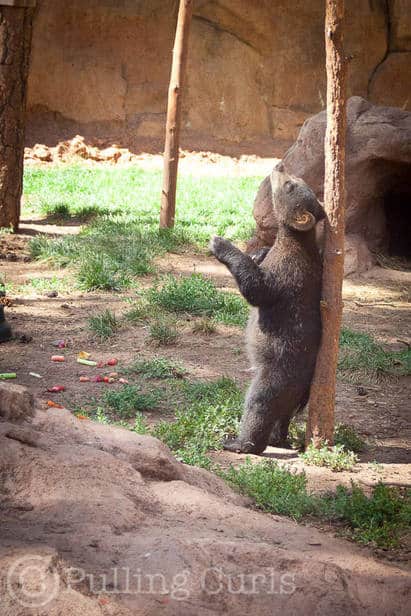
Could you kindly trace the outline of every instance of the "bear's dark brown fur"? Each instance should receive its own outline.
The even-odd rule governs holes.
[[[315,239],[315,224],[324,217],[324,211],[313,192],[302,180],[288,175],[280,162],[272,172],[271,179],[274,209],[279,225],[278,233],[273,247],[255,258],[243,253],[224,238],[214,237],[209,246],[217,259],[226,265],[234,277],[243,296],[253,306],[247,329],[247,348],[255,375],[248,392],[239,437],[225,442],[225,448],[237,452],[262,453],[268,444],[278,445],[286,443],[289,423],[293,415],[304,407],[307,402],[321,336],[320,298],[321,294],[322,262]]]

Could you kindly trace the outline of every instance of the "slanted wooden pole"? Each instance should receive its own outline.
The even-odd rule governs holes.
[[[193,9],[193,0],[180,0],[176,32],[173,53],[172,65],[168,96],[166,131],[164,157],[163,180],[161,199],[160,228],[170,228],[174,227],[177,177],[179,154],[179,140],[182,100],[182,93],[188,47],[189,32]]]
[[[6,227],[18,231],[23,175],[25,114],[28,70],[31,44],[32,22],[35,0],[0,0],[0,227]]]
[[[312,441],[317,448],[326,440],[330,446],[333,442],[335,395],[340,328],[342,316],[342,287],[344,267],[345,197],[344,175],[345,169],[346,95],[346,61],[343,48],[344,0],[326,0],[325,36],[327,84],[327,124],[325,146],[324,204],[327,216],[325,231],[324,262],[322,300],[322,340],[318,355],[314,379],[311,388],[306,438],[306,445]]]

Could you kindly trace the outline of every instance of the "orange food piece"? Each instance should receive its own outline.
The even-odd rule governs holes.
[[[86,376],[80,376],[79,379],[80,382],[90,382],[90,378]]]
[[[86,416],[81,414],[78,414],[76,415],[77,419],[82,420],[86,420],[90,419]]]
[[[63,362],[65,361],[65,357],[62,355],[54,355],[51,357],[51,361],[56,362]]]
[[[47,400],[47,406],[50,407],[54,408],[63,409],[64,407],[62,405],[55,402],[51,400]]]

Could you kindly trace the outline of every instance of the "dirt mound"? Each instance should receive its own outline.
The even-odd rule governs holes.
[[[125,163],[132,162],[135,157],[127,148],[122,148],[116,144],[108,146],[103,140],[93,140],[94,145],[85,142],[85,138],[77,134],[74,138],[60,142],[54,147],[50,147],[44,144],[35,144],[34,147],[25,149],[25,162],[72,162],[79,159],[115,164],[120,162]]]
[[[78,419],[66,410],[37,411],[31,423],[16,424],[6,421],[0,422],[2,491],[0,559],[4,590],[0,614],[58,614],[152,614],[199,615],[224,614],[248,615],[251,609],[257,614],[349,614],[405,614],[408,575],[396,566],[376,561],[368,551],[326,536],[311,528],[298,526],[291,521],[253,511],[220,480],[206,471],[184,466],[173,458],[168,449],[154,438]]]

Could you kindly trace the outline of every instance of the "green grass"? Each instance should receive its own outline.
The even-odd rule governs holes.
[[[119,327],[119,323],[114,313],[107,309],[105,311],[99,314],[91,316],[88,321],[91,332],[102,341],[106,340],[110,337],[116,332]]]
[[[177,343],[178,335],[178,330],[176,326],[176,321],[165,316],[160,316],[151,321],[149,325],[149,340],[154,344],[158,346],[171,346]]]
[[[351,331],[352,330],[342,328],[340,336],[340,354],[338,366],[340,374],[344,377],[350,380],[358,381],[362,378],[366,380],[377,380],[387,375],[411,375],[411,349],[396,351],[387,351],[379,344],[369,334]]]
[[[62,278],[55,276],[50,276],[48,277],[33,277],[29,279],[23,284],[15,287],[13,291],[23,294],[30,294],[34,293],[39,294],[45,294],[52,291],[56,291],[59,293],[63,293],[71,290],[76,284],[66,276]]]
[[[140,374],[142,376],[149,379],[166,379],[183,378],[187,372],[181,364],[164,357],[156,357],[150,360],[140,360],[135,362],[130,366],[128,367],[127,372]]]
[[[214,320],[208,317],[204,317],[199,319],[195,321],[192,327],[192,332],[206,335],[210,335],[216,332],[217,330]]]
[[[122,168],[98,168],[88,169],[83,166],[68,166],[42,168],[26,167],[24,179],[24,214],[40,214],[64,218],[92,218],[90,223],[77,235],[52,238],[37,235],[31,242],[32,255],[37,258],[48,259],[60,266],[71,265],[75,267],[80,283],[86,289],[115,289],[129,286],[133,277],[150,273],[154,270],[153,257],[190,245],[205,248],[212,234],[223,235],[232,241],[249,239],[254,226],[251,206],[261,178],[199,178],[180,176],[178,185],[176,227],[172,230],[158,229],[161,186],[161,172],[145,171],[136,167]]]
[[[123,385],[120,389],[105,392],[102,398],[102,402],[106,411],[111,414],[111,418],[120,419],[127,419],[137,417],[137,413],[155,409],[158,405],[160,401],[160,395],[158,390],[147,392],[143,392],[139,386],[133,385]]]
[[[342,446],[347,450],[357,453],[364,451],[366,447],[366,443],[358,434],[353,427],[342,423],[338,423],[335,425],[334,436],[334,445]],[[289,439],[292,446],[296,449],[302,451],[305,449],[305,443],[306,423],[295,418],[290,422],[289,433]]]
[[[352,469],[358,461],[358,457],[354,452],[346,450],[343,445],[335,445],[330,448],[325,444],[324,446],[318,449],[314,445],[310,444],[306,449],[305,452],[300,454],[300,458],[307,464],[311,465],[327,467],[334,471],[352,470]]]
[[[322,495],[310,493],[307,488],[307,481],[305,473],[294,473],[282,466],[277,461],[265,460],[255,463],[248,460],[237,468],[231,467],[226,471],[220,471],[220,475],[235,487],[242,493],[253,498],[259,508],[267,512],[289,516],[296,520],[307,518],[330,521],[342,526],[345,535],[360,543],[369,544],[384,548],[393,548],[399,545],[402,533],[411,527],[411,490],[404,493],[397,489],[378,483],[373,489],[371,495],[367,496],[359,486],[352,483],[351,489],[341,486],[337,487],[336,493]]]
[[[155,286],[147,291],[147,296],[150,303],[167,311],[179,314],[187,313],[192,315],[210,317],[217,321],[231,325],[245,325],[248,317],[248,308],[246,302],[239,296],[233,293],[218,290],[213,282],[200,274],[194,273],[187,277],[182,276],[177,278],[170,275],[164,278],[161,286]]]
[[[181,382],[178,389],[182,399],[176,406],[174,422],[160,422],[154,429],[153,434],[165,442],[174,452],[179,459],[189,464],[210,467],[211,463],[207,455],[210,450],[221,450],[224,437],[234,434],[237,430],[242,411],[243,401],[243,393],[231,379],[222,378],[217,381],[209,382]]]
[[[244,494],[253,498],[258,507],[265,511],[287,516],[299,521],[306,515],[314,514],[318,509],[317,499],[309,494],[307,490],[307,480],[304,473],[292,472],[281,466],[275,461],[263,460],[255,464],[248,459],[244,463],[237,467],[230,466],[228,470],[221,473],[222,477],[240,490]]]

